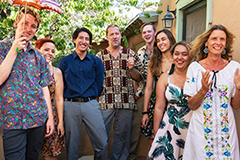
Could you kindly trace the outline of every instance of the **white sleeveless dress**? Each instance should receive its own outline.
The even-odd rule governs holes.
[[[185,141],[191,116],[192,112],[188,106],[186,97],[183,94],[183,89],[180,88],[170,83],[170,79],[168,75],[168,84],[166,88],[165,95],[167,102],[166,110],[163,116],[163,118],[157,133],[155,137],[150,150],[148,154],[148,158],[152,158],[160,160],[164,160],[166,159],[173,160],[177,160],[182,159],[183,152]]]

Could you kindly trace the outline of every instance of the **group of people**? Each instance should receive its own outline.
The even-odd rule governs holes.
[[[109,136],[112,126],[114,130],[110,160],[129,160],[136,159],[138,146],[141,135],[145,135],[149,139],[147,159],[182,159],[186,160],[195,159],[240,159],[239,145],[233,109],[240,109],[240,76],[239,72],[240,64],[232,60],[233,44],[234,35],[222,25],[214,25],[198,37],[190,44],[183,41],[177,43],[172,33],[168,30],[164,29],[157,32],[154,25],[150,23],[144,24],[141,28],[142,37],[146,43],[136,54],[132,50],[121,46],[121,35],[120,28],[116,25],[109,25],[106,30],[106,37],[110,46],[95,55],[89,54],[88,49],[92,42],[92,33],[86,28],[77,28],[72,35],[75,49],[72,53],[60,59],[56,67],[52,66],[51,62],[54,56],[56,46],[53,40],[46,38],[36,40],[34,48],[30,41],[34,36],[41,22],[39,15],[28,7],[26,11],[25,29],[23,31],[24,15],[24,8],[19,12],[14,23],[16,30],[15,35],[12,39],[0,43],[0,124],[3,129],[3,137],[4,155],[6,160],[13,160],[38,159],[40,153],[46,159],[56,159],[61,152],[61,148],[66,146],[67,160],[77,160],[82,123],[84,123],[89,137],[95,152],[94,159],[99,160],[108,160],[108,144]]]

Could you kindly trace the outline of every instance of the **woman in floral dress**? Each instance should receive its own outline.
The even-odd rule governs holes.
[[[187,79],[184,88],[184,92],[188,97],[188,101],[189,107],[194,111],[191,119],[185,146],[183,158],[185,160],[230,160],[239,160],[239,145],[233,109],[240,109],[240,76],[239,72],[240,64],[235,61],[229,61],[231,57],[233,41],[234,35],[221,25],[213,25],[211,28],[196,38],[193,42],[192,53],[198,60],[197,62],[193,62],[189,67],[187,74]]]
[[[148,138],[149,138],[149,150],[151,146],[152,142],[154,138],[153,127],[153,116],[155,103],[156,99],[155,88],[158,79],[162,73],[169,71],[173,62],[172,57],[170,51],[172,46],[176,43],[175,39],[173,35],[169,30],[165,29],[161,30],[156,33],[155,40],[154,49],[149,62],[147,74],[147,79],[145,92],[144,97],[144,108],[143,113],[142,124],[141,129],[143,134]]]
[[[173,57],[174,65],[174,69],[173,73],[164,73],[160,78],[157,83],[156,90],[156,101],[154,113],[154,133],[156,133],[153,143],[148,155],[148,158],[151,158],[161,160],[177,160],[182,159],[183,152],[185,140],[191,116],[191,111],[187,103],[187,98],[183,94],[183,88],[186,77],[187,69],[190,63],[191,59],[189,54],[190,48],[186,42],[181,41],[174,45],[171,51]]]
[[[61,154],[61,148],[66,146],[65,145],[64,137],[63,114],[63,80],[61,70],[52,66],[51,63],[54,57],[55,49],[55,44],[53,40],[47,38],[43,38],[35,42],[35,48],[42,52],[47,62],[51,73],[51,77],[49,77],[51,80],[48,86],[50,93],[52,104],[53,109],[54,123],[55,129],[52,135],[48,137],[45,137],[43,144],[42,149],[40,153],[44,158],[44,160],[57,160],[57,156]]]

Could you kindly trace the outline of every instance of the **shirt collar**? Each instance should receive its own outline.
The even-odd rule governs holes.
[[[153,51],[152,49],[149,55],[148,55],[146,47],[146,46],[145,44],[142,48],[144,51],[146,55],[151,56],[151,55]]]
[[[88,51],[86,55],[84,58],[85,59],[86,58],[90,60],[91,60],[91,57]],[[80,59],[75,50],[73,53],[73,59],[74,59],[78,57]]]

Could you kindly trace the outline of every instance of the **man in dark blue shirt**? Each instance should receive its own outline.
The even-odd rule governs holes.
[[[107,134],[102,116],[99,105],[96,99],[96,97],[100,96],[103,89],[104,67],[101,60],[97,57],[93,55],[89,54],[87,50],[92,41],[92,33],[88,29],[84,28],[79,28],[74,31],[73,36],[73,41],[75,45],[75,51],[71,54],[64,57],[59,60],[57,67],[60,68],[63,74],[64,84],[64,96],[65,100],[64,105],[64,118],[66,138],[67,158],[69,160],[78,160],[78,150],[81,132],[81,128],[82,122],[84,122],[90,139],[92,144],[95,151],[95,159],[100,160],[107,160],[108,152]]]

